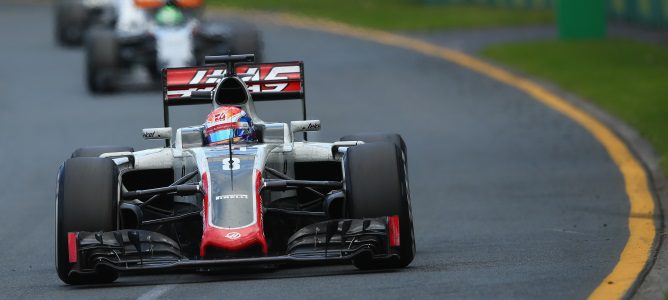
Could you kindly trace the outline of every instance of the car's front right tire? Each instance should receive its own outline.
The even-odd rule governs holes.
[[[71,156],[72,158],[79,157],[98,157],[103,154],[107,153],[122,152],[134,152],[134,149],[132,147],[122,146],[91,146],[89,147],[85,147],[79,148],[74,151]]]
[[[119,188],[118,181],[119,173],[116,164],[109,158],[78,157],[69,159],[59,169],[56,199],[56,254],[56,268],[59,278],[67,284],[85,284],[114,282],[118,276],[117,272],[108,270],[84,274],[70,272],[73,265],[69,260],[68,233],[83,231],[92,232],[116,230],[118,221],[118,204]]]

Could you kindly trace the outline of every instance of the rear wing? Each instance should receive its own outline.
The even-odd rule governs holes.
[[[205,56],[205,66],[180,68],[170,68],[162,70],[163,86],[163,109],[164,127],[169,127],[169,106],[182,105],[213,104],[217,93],[225,90],[221,83],[224,78],[236,77],[244,82],[251,98],[254,101],[295,100],[301,100],[302,106],[302,118],[306,120],[306,107],[304,77],[304,66],[302,61],[254,64],[254,54]],[[166,147],[170,147],[170,140],[166,140]],[[306,132],[304,132],[304,140],[307,140]]]
[[[303,62],[280,62],[282,63],[250,64],[236,65],[235,70],[238,77],[245,82],[253,101],[269,101],[280,100],[305,99]],[[212,103],[210,99],[204,99],[192,96],[193,92],[200,92],[213,91],[217,85],[227,73],[227,67],[223,65],[209,66],[182,68],[171,68],[163,70],[163,98],[165,106],[208,104]]]
[[[163,111],[164,127],[169,127],[169,107],[181,105],[213,104],[213,97],[201,97],[202,92],[211,95],[217,85],[227,73],[227,69],[237,61],[253,59],[253,55],[236,56],[206,57],[207,60],[217,62],[216,60],[227,63],[227,65],[211,65],[198,67],[176,68],[163,69]],[[231,74],[239,77],[247,86],[250,95],[253,101],[297,100],[301,100],[303,120],[307,120],[304,78],[304,64],[300,61],[286,62],[259,64],[238,64],[234,67],[235,73]],[[304,140],[307,140],[307,135],[304,131]],[[165,142],[169,146],[170,140]]]

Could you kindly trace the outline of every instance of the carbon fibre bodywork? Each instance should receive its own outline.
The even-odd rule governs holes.
[[[76,234],[77,260],[72,272],[84,273],[93,272],[97,269],[106,268],[121,272],[152,271],[201,270],[242,265],[259,264],[268,264],[315,263],[327,261],[350,260],[360,256],[373,256],[377,259],[390,259],[398,255],[389,248],[387,217],[364,220],[334,220],[312,224],[301,229],[291,237],[287,252],[282,255],[210,259],[193,259],[183,256],[178,243],[166,236],[155,232],[140,230],[122,230],[102,233],[80,232]]]

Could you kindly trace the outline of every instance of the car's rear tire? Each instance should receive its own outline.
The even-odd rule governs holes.
[[[96,27],[91,29],[87,36],[86,45],[86,77],[89,90],[94,93],[110,93],[116,90],[119,73],[118,72],[120,67],[119,46],[113,29],[102,27]]]
[[[112,160],[107,158],[78,157],[69,159],[60,167],[56,199],[56,268],[59,278],[67,284],[107,283],[116,280],[118,276],[117,272],[109,270],[86,274],[70,273],[72,265],[69,261],[68,242],[68,233],[82,231],[94,232],[101,231],[112,231],[117,229],[118,217],[118,195],[119,191],[118,178],[118,168]]]
[[[134,152],[134,149],[132,147],[120,146],[94,146],[92,147],[86,147],[80,148],[74,151],[71,156],[72,158],[79,157],[98,157],[102,154],[106,153],[119,152]]]
[[[409,265],[415,256],[415,245],[409,188],[406,165],[402,149],[394,143],[388,142],[373,142],[349,148],[344,161],[346,205],[347,216],[351,218],[371,218],[399,215],[400,236],[399,259],[379,260],[372,260],[368,257],[363,257],[353,260],[354,265],[360,269],[381,268],[400,268]]]
[[[88,11],[81,1],[61,0],[56,4],[55,13],[55,33],[57,42],[62,45],[67,46],[74,46],[79,45],[82,43],[88,16]]]
[[[233,54],[254,54],[256,63],[263,62],[263,45],[259,30],[254,25],[246,23],[240,23],[233,27],[233,35],[231,43]]]

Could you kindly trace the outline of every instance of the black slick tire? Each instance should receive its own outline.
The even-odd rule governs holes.
[[[402,149],[394,143],[386,142],[375,142],[352,147],[348,149],[344,162],[346,206],[346,212],[348,217],[357,219],[362,218],[371,218],[399,215],[400,236],[399,259],[381,260],[371,260],[365,257],[360,258],[353,261],[354,265],[361,269],[384,268],[400,268],[405,267],[411,263],[415,255],[415,243],[409,186],[407,178],[407,170]]]
[[[134,152],[134,149],[132,147],[120,146],[94,146],[92,147],[85,147],[77,149],[73,152],[71,156],[72,158],[79,157],[98,157],[102,154],[106,153],[121,152]]]
[[[56,40],[60,45],[67,46],[76,46],[82,43],[87,21],[88,13],[86,8],[80,0],[61,0],[56,3],[55,10],[55,34]]]
[[[361,133],[359,134],[348,135],[341,138],[340,137],[340,141],[361,141],[367,143],[384,142],[388,142],[392,143],[396,145],[401,149],[404,156],[404,160],[407,161],[407,152],[406,145],[401,135],[394,133]]]
[[[102,27],[95,27],[90,30],[86,40],[86,80],[89,91],[93,93],[112,93],[117,89],[118,71],[120,67],[119,46],[113,29]]]
[[[246,23],[240,23],[233,27],[233,37],[231,42],[232,46],[232,52],[235,54],[255,54],[255,63],[259,63],[263,62],[263,45],[259,30],[254,25]]]
[[[105,158],[78,157],[69,159],[61,166],[58,176],[58,184],[56,198],[56,254],[56,268],[59,278],[67,284],[92,284],[113,282],[118,276],[117,272],[108,270],[85,274],[71,273],[72,265],[69,261],[68,242],[68,232],[86,231],[91,232],[116,230],[118,221],[118,170],[115,164],[111,159]]]

